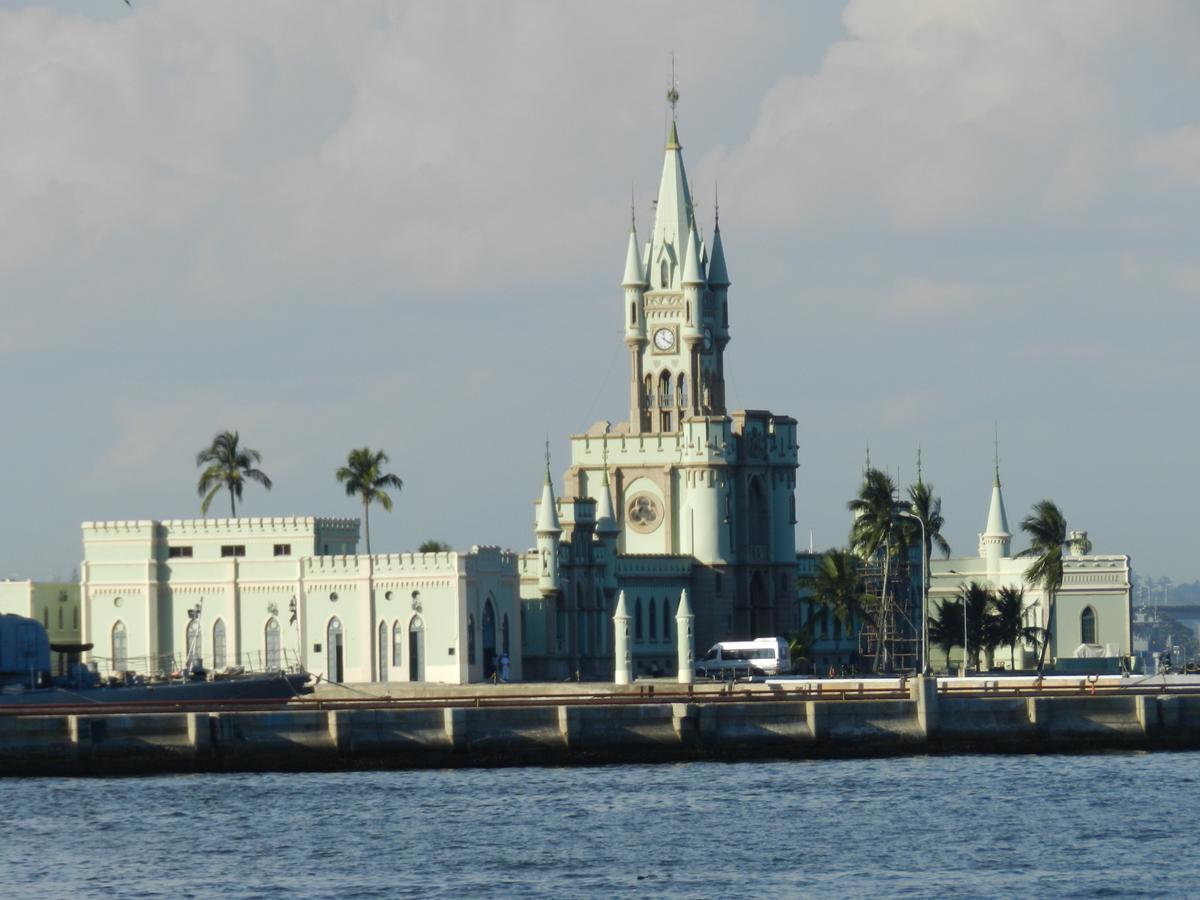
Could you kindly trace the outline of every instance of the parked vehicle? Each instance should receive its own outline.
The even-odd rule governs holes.
[[[788,642],[780,637],[760,637],[750,641],[726,641],[715,644],[702,659],[696,663],[695,674],[699,677],[721,678],[738,677],[749,677],[755,675],[779,675],[790,674],[793,668]]]

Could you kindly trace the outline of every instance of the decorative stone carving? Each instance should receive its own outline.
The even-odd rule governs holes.
[[[664,517],[662,505],[651,493],[639,493],[630,499],[627,506],[626,519],[630,527],[641,533],[651,533],[657,530],[661,525]]]

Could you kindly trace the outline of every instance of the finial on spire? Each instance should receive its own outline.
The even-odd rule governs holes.
[[[1000,459],[998,445],[998,422],[994,419],[994,484],[1000,485],[999,466]]]
[[[677,87],[677,83],[675,73],[675,54],[672,49],[670,56],[671,60],[671,78],[669,88],[667,94],[667,99],[671,107],[671,112],[672,122],[674,123],[676,119],[676,107],[680,96]]]
[[[635,187],[634,182],[631,181],[631,230],[636,231],[636,210]]]
[[[714,180],[714,206],[715,230],[719,230],[719,184]]]
[[[605,442],[602,451],[603,477],[602,484],[606,486],[609,484],[608,465],[608,455],[607,442]]]
[[[545,461],[546,465],[545,476],[545,484],[551,484],[550,455],[550,448],[548,435],[547,433],[545,440]]]

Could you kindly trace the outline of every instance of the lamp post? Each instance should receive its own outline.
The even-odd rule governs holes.
[[[928,581],[925,528],[925,523],[921,517],[912,512],[904,510],[899,510],[898,515],[904,518],[916,520],[920,526],[921,538],[921,597],[922,601],[921,620],[921,663],[920,670],[923,675],[930,675],[930,669],[928,659]]]

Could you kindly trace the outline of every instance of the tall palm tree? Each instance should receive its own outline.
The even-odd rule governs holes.
[[[336,479],[345,486],[347,496],[361,496],[364,513],[364,527],[367,556],[371,555],[369,513],[370,504],[375,501],[386,511],[391,511],[393,507],[392,499],[384,488],[402,489],[403,481],[394,474],[382,472],[389,460],[385,452],[364,447],[349,451],[346,465],[339,468],[336,473]]]
[[[886,666],[886,646],[890,636],[887,632],[888,592],[893,533],[896,516],[896,485],[888,474],[875,468],[867,468],[857,497],[848,502],[847,507],[855,516],[850,535],[851,550],[863,561],[869,561],[882,551],[883,557],[882,585],[880,590],[878,623],[880,627],[880,638],[877,646],[874,664],[878,669],[881,652]]]
[[[1048,608],[1044,639],[1040,650],[1037,670],[1039,675],[1043,672],[1046,651],[1052,636],[1056,595],[1061,587],[1063,579],[1063,548],[1067,539],[1066,521],[1064,515],[1054,502],[1045,498],[1034,505],[1032,513],[1021,522],[1021,528],[1029,537],[1031,546],[1020,552],[1019,556],[1035,557],[1034,561],[1024,572],[1026,581],[1044,588],[1048,596]]]
[[[951,547],[940,532],[945,523],[941,510],[941,498],[934,495],[934,485],[923,482],[919,477],[918,482],[908,488],[911,512],[919,518],[924,525],[925,542],[923,561],[927,573],[934,546],[947,559],[951,553]]]
[[[1024,624],[1025,602],[1025,588],[1003,586],[997,590],[993,604],[993,621],[998,644],[1010,646],[1010,666],[1015,671],[1015,648],[1018,643],[1031,637],[1029,630]]]
[[[202,496],[201,511],[205,516],[216,493],[223,488],[229,491],[232,517],[236,518],[236,501],[241,499],[244,483],[248,480],[257,482],[270,491],[273,481],[255,466],[261,462],[261,455],[258,451],[240,446],[238,431],[224,431],[215,435],[210,445],[197,454],[196,465],[205,467],[198,482],[198,493]]]

